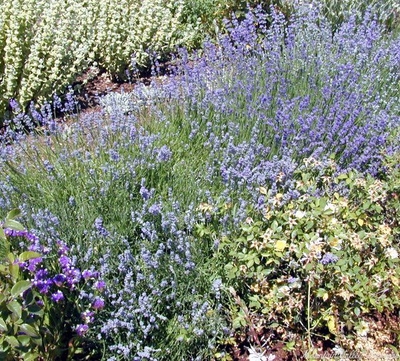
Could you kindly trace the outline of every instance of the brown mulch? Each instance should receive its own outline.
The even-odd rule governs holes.
[[[368,324],[369,330],[366,336],[353,338],[353,344],[346,347],[338,338],[336,342],[319,338],[312,338],[313,345],[311,351],[316,353],[310,358],[313,360],[331,360],[335,359],[339,360],[339,356],[335,356],[334,348],[336,345],[341,346],[346,349],[344,359],[349,360],[368,361],[371,359],[390,359],[390,357],[396,357],[391,359],[397,359],[397,353],[394,354],[392,347],[398,350],[400,330],[400,313],[377,312],[363,316],[362,319]],[[274,331],[263,328],[258,334],[258,339],[263,343],[265,339],[267,342],[258,349],[264,352],[265,360],[282,361],[302,361],[309,360],[310,356],[307,357],[306,335],[295,335],[295,344],[292,348],[288,349],[279,334]],[[227,347],[227,351],[235,361],[249,361],[250,335],[237,333],[234,338],[235,343]],[[343,340],[344,335],[340,335],[340,339]],[[354,345],[357,349],[355,352]],[[345,332],[350,334],[353,332]],[[335,338],[332,334],[331,337]]]
[[[117,80],[108,75],[106,71],[97,69],[94,74],[88,70],[86,71],[73,82],[72,87],[79,105],[79,111],[83,114],[100,110],[98,98],[112,92],[131,92],[134,88],[140,84],[149,85],[154,82],[159,83],[164,82],[165,76],[171,74],[170,68],[173,64],[170,62],[166,62],[159,65],[159,75],[151,75],[149,71],[140,73],[133,79],[131,81]]]

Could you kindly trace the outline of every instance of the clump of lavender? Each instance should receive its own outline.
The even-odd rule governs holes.
[[[129,359],[140,360],[144,358],[156,360],[167,359],[166,351],[175,356],[180,354],[184,357],[199,357],[208,355],[211,350],[216,347],[216,341],[225,322],[222,316],[221,293],[222,285],[220,280],[210,283],[200,272],[211,250],[206,243],[198,244],[189,231],[197,222],[192,212],[187,211],[183,220],[180,214],[185,213],[176,201],[172,209],[165,202],[153,203],[152,196],[146,193],[145,202],[141,209],[132,213],[132,223],[138,225],[138,233],[134,240],[129,241],[115,235],[112,236],[113,247],[118,247],[122,250],[117,259],[112,259],[107,251],[100,260],[102,277],[106,278],[117,277],[118,281],[111,282],[107,293],[110,305],[109,314],[104,318],[101,328],[101,338],[108,341],[109,352],[114,355],[119,355],[118,359],[125,360]],[[166,337],[170,340],[167,348],[165,344]],[[119,275],[114,275],[117,268]],[[199,349],[196,345],[203,345]]]
[[[395,47],[399,45],[399,39],[388,39],[372,14],[367,13],[364,21],[357,26],[354,18],[349,18],[335,34],[329,23],[315,10],[307,8],[306,12],[295,14],[288,25],[280,12],[273,12],[271,27],[266,26],[265,14],[259,11],[249,12],[242,23],[235,22],[228,24],[229,34],[221,37],[218,45],[207,44],[204,53],[197,61],[195,66],[182,65],[185,80],[174,87],[171,96],[181,96],[190,100],[184,103],[190,118],[194,113],[199,115],[196,121],[188,122],[188,131],[212,153],[210,168],[214,168],[215,176],[219,173],[225,182],[252,184],[264,162],[270,161],[274,156],[291,158],[295,162],[306,157],[334,157],[342,170],[352,168],[376,174],[381,170],[382,153],[391,146],[386,142],[391,129],[397,122],[398,99],[396,54]],[[206,122],[212,122],[212,127],[208,127]],[[215,163],[222,163],[218,170]]]

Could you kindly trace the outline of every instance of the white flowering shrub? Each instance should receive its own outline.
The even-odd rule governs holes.
[[[186,5],[184,0],[104,0],[100,1],[90,0],[0,0],[0,120],[4,117],[10,99],[15,99],[24,107],[32,101],[42,103],[50,98],[51,94],[63,91],[74,78],[95,62],[115,78],[122,78],[134,59],[134,63],[140,66],[148,65],[149,53],[156,53],[161,57],[175,50],[177,46],[185,46],[190,48],[198,44],[201,36],[200,22],[192,18],[190,23],[181,16]]]
[[[143,84],[139,84],[133,91],[128,93],[122,92],[121,93],[115,92],[111,92],[99,98],[99,102],[105,112],[110,115],[128,114],[134,111],[138,111],[142,108],[150,105],[165,98],[165,93],[160,89],[150,86],[146,86]]]

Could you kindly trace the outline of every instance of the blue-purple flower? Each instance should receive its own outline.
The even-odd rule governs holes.
[[[89,326],[86,324],[78,324],[75,329],[76,333],[80,336],[84,336],[87,332],[89,330]]]
[[[56,290],[58,291],[54,293],[51,296],[51,300],[57,303],[63,300],[64,300],[64,295],[60,290]]]
[[[335,263],[337,262],[339,258],[335,255],[329,252],[324,254],[320,261],[321,264],[325,265]]]
[[[92,308],[96,310],[100,310],[104,308],[105,304],[104,300],[101,298],[97,297],[93,302],[92,304]]]

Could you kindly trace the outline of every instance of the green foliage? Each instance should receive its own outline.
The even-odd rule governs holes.
[[[35,270],[23,266],[23,264],[40,265],[43,261],[43,254],[34,251],[24,250],[18,252],[21,248],[20,237],[7,237],[3,229],[20,231],[25,232],[23,227],[16,219],[20,214],[20,210],[16,209],[9,212],[0,230],[0,240],[4,246],[0,258],[0,359],[8,361],[15,360],[49,360],[70,359],[79,353],[90,344],[89,340],[83,340],[81,336],[74,333],[72,327],[78,323],[86,322],[81,319],[84,310],[89,315],[90,302],[76,302],[82,289],[89,284],[91,280],[83,280],[69,289],[66,284],[60,285],[58,290],[63,296],[62,300],[56,301],[51,298],[48,292],[41,292],[34,282]],[[46,277],[48,269],[59,273],[57,265],[49,262],[45,273]],[[96,296],[102,290],[96,290]],[[93,351],[86,350],[86,355]],[[91,312],[90,317],[95,314],[95,312]]]
[[[257,327],[270,328],[280,326],[291,332],[325,335],[339,342],[350,334],[363,335],[365,325],[359,316],[379,311],[392,311],[399,306],[400,284],[399,253],[400,230],[398,220],[399,202],[399,169],[389,167],[386,180],[378,180],[371,177],[362,177],[354,171],[336,176],[334,163],[321,170],[321,164],[313,159],[306,159],[304,166],[296,173],[297,189],[301,196],[284,203],[282,193],[273,194],[262,186],[259,192],[269,196],[272,202],[261,212],[249,208],[249,217],[239,230],[222,238],[218,255],[220,262],[224,263],[227,284],[233,286],[235,299],[244,301],[244,306],[237,301],[232,313],[234,327],[241,329],[255,323]],[[203,233],[217,236],[212,221]],[[218,217],[228,211],[221,207],[212,217]],[[388,164],[396,164],[393,159]],[[340,194],[335,188],[341,188]]]
[[[4,228],[10,228],[16,230],[23,230],[22,225],[14,219],[19,215],[19,210],[13,210],[7,216],[0,233],[0,240],[5,247],[2,249],[7,251],[5,258],[3,251],[1,255],[0,272],[0,356],[2,360],[13,360],[17,357],[21,357],[25,360],[36,360],[40,354],[37,351],[42,344],[42,339],[39,333],[39,329],[44,313],[43,309],[37,304],[38,294],[32,288],[32,282],[24,278],[18,262],[23,262],[40,257],[39,253],[26,251],[16,256],[11,250],[10,245],[4,233]]]

